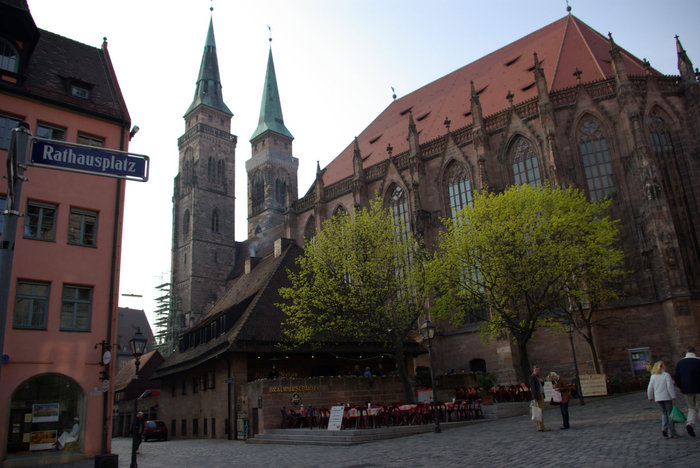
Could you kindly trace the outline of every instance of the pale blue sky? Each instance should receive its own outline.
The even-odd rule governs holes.
[[[302,197],[314,179],[317,159],[324,167],[391,102],[392,85],[400,97],[566,15],[565,0],[425,0],[257,0],[245,1],[215,0],[214,5],[214,27],[225,102],[234,114],[231,132],[239,136],[236,157],[236,241],[246,239],[247,217],[245,163],[251,153],[248,140],[256,127],[269,44],[267,25],[272,27],[274,59],[286,126],[295,135],[294,152],[299,159],[299,192]],[[192,100],[210,15],[209,0],[27,0],[37,26],[99,48],[105,35],[108,39],[110,53],[133,122],[142,129],[131,141],[130,151],[151,156],[151,179],[146,183],[128,182],[122,258],[121,293],[142,294],[143,299],[120,298],[120,305],[153,311],[156,285],[169,279],[173,179],[177,173],[177,138],[184,133],[183,115]],[[570,0],[574,15],[602,34],[612,33],[616,42],[635,56],[648,59],[653,67],[666,74],[678,74],[674,35],[678,34],[693,63],[700,67],[700,0]]]

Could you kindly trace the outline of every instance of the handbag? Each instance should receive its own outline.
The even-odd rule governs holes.
[[[684,423],[686,422],[686,418],[682,411],[674,404],[672,410],[670,414],[670,419],[675,423]]]

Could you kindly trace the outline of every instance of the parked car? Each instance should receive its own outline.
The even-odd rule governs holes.
[[[148,441],[150,439],[164,440],[167,441],[168,435],[166,426],[164,422],[160,420],[150,420],[145,423],[144,435],[143,436],[144,441]]]

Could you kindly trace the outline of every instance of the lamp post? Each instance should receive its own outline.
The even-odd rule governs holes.
[[[435,326],[428,319],[420,326],[421,335],[426,341],[427,339],[430,364],[431,378],[431,382],[433,393],[433,409],[435,426],[434,431],[436,434],[441,432],[439,416],[437,407],[436,394],[436,390],[433,353],[432,350],[432,342],[435,332]]]
[[[138,397],[138,375],[140,363],[140,358],[143,354],[147,343],[146,337],[140,332],[140,328],[138,328],[133,338],[129,341],[131,350],[135,360],[135,368],[136,392],[134,395],[134,404],[132,418],[132,446],[131,463],[130,468],[138,468],[136,457],[136,451],[137,447],[135,441],[135,437],[134,430],[136,426]]]
[[[585,404],[581,387],[579,371],[573,339],[574,321],[572,317],[567,320],[570,343],[572,351],[573,361],[575,369],[575,377],[578,395],[581,407]]]

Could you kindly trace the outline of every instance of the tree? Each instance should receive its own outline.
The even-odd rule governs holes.
[[[163,283],[155,287],[159,295],[155,300],[157,304],[155,315],[156,316],[154,325],[156,330],[155,337],[156,345],[155,347],[165,358],[171,354],[175,344],[179,330],[175,323],[175,316],[174,311],[176,310],[177,298],[172,295],[171,283]]]
[[[280,295],[287,301],[278,304],[287,316],[282,325],[285,336],[296,345],[327,343],[334,340],[382,344],[393,353],[406,396],[412,402],[415,398],[408,376],[404,358],[404,345],[417,331],[417,321],[425,311],[427,288],[425,271],[424,250],[408,229],[383,206],[380,198],[370,201],[370,208],[357,208],[352,215],[342,211],[323,223],[323,229],[312,239],[307,241],[304,254],[297,259],[299,272],[288,271],[291,286],[279,289]]]
[[[486,306],[490,314],[479,329],[485,337],[498,338],[507,334],[519,351],[520,379],[525,379],[531,370],[526,346],[538,327],[556,327],[560,324],[562,299],[567,293],[582,290],[577,284],[585,278],[596,282],[600,271],[580,265],[583,260],[613,248],[617,224],[604,216],[607,203],[591,203],[579,190],[521,185],[510,187],[501,193],[477,193],[472,206],[465,207],[454,220],[447,221],[431,263],[431,282],[436,289],[435,310],[437,317],[455,319],[469,309]]]

